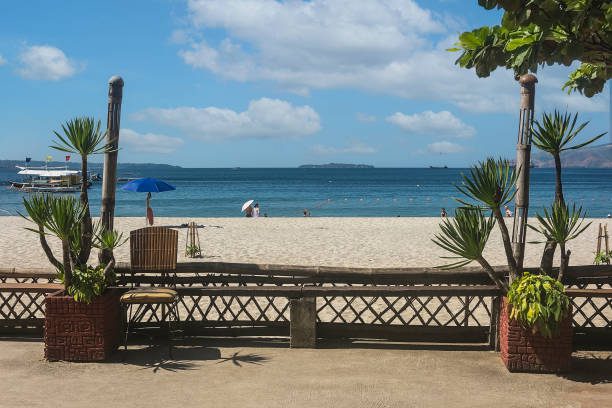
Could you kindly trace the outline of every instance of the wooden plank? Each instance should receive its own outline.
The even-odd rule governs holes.
[[[317,322],[317,336],[325,338],[350,338],[373,339],[404,341],[423,341],[441,343],[455,343],[459,342],[474,343],[487,343],[489,327],[479,326],[433,326],[399,325],[388,325],[345,323],[331,323]]]
[[[301,287],[262,286],[253,286],[251,287],[178,287],[176,289],[180,295],[193,296],[262,296],[293,297],[301,297]]]
[[[383,296],[387,297],[404,296],[412,297],[425,296],[497,296],[501,294],[500,289],[494,286],[377,286],[379,287],[369,286],[316,287],[304,286],[302,292],[302,297],[331,296]]]
[[[612,298],[612,289],[580,289],[568,288],[565,293],[570,297],[579,297],[600,298]]]
[[[0,283],[0,292],[17,292],[40,293],[48,293],[57,291],[62,289],[65,287],[61,284],[47,283]]]

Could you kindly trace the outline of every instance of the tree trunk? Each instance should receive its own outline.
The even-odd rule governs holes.
[[[569,260],[571,253],[568,249],[567,253],[565,249],[565,244],[560,244],[561,258],[559,272],[557,279],[559,282],[563,283],[563,279],[566,271],[569,264]]]
[[[64,280],[64,287],[67,292],[72,283],[72,269],[70,253],[70,248],[69,243],[66,239],[66,241],[62,241],[62,252]]]
[[[552,272],[552,270],[556,248],[556,243],[552,241],[548,241],[545,246],[542,256],[540,265],[540,269],[550,276]],[[564,204],[564,197],[562,187],[562,179],[561,174],[562,168],[561,166],[560,153],[553,154],[555,165],[555,202],[557,203]]]
[[[496,286],[504,291],[504,296],[508,291],[508,284],[506,283],[504,278],[499,278],[492,267],[483,257],[476,260],[482,267],[489,276]]]
[[[499,226],[506,256],[509,269],[510,283],[514,279],[518,277],[518,273],[515,259],[513,253],[511,241],[507,227],[503,216],[500,209],[496,207],[493,211],[494,216]]]
[[[62,265],[57,259],[54,255],[48,244],[46,240],[44,228],[42,225],[39,225],[39,240],[42,248],[49,261],[56,269],[60,270],[62,269]]]
[[[85,209],[85,213],[81,225],[81,235],[80,250],[78,256],[78,265],[86,265],[88,261],[91,252],[93,229],[88,200],[88,163],[87,156],[82,156],[81,167],[81,172],[82,180],[81,184],[80,201]]]
[[[562,170],[561,165],[560,154],[554,154],[555,168],[555,182],[556,180],[555,189],[555,201],[558,203],[564,204],[564,199],[562,187],[562,183],[561,172]]]

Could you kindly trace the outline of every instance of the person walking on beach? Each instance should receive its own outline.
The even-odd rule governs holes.
[[[447,213],[445,209],[446,208],[441,208],[441,212],[440,215],[442,218],[446,218],[447,217]]]
[[[303,216],[306,217],[310,217],[310,211],[308,209],[304,209],[303,212]]]
[[[503,206],[505,207],[505,213],[506,217],[511,217],[513,216],[512,212],[507,205]]]
[[[154,222],[154,218],[153,211],[150,205],[151,197],[151,192],[147,192],[146,205],[146,219],[149,226],[153,226]]]
[[[260,215],[260,211],[259,204],[257,203],[255,203],[253,208],[253,212],[252,214],[253,218],[258,218]]]

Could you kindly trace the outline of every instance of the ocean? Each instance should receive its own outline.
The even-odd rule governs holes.
[[[306,208],[312,216],[331,217],[411,217],[438,216],[443,206],[451,216],[458,203],[453,199],[460,196],[454,185],[461,182],[461,175],[469,169],[387,168],[359,169],[263,168],[210,169],[184,168],[165,166],[131,165],[119,171],[119,177],[156,177],[176,186],[176,191],[153,194],[152,205],[156,216],[197,217],[240,217],[242,203],[251,198],[260,204],[261,214],[273,217],[300,217]],[[565,200],[583,206],[591,217],[604,217],[612,212],[612,169],[565,169],[563,175]],[[531,173],[530,214],[551,203],[554,196],[554,169],[534,168]],[[16,169],[0,168],[0,215],[14,215],[23,210],[22,201],[23,193],[8,189],[8,181],[17,179]],[[118,190],[116,197],[116,216],[140,216],[144,214],[145,194]],[[98,215],[101,195],[101,182],[97,182],[88,190],[93,215]]]

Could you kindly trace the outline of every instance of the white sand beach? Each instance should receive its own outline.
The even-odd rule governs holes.
[[[441,265],[449,261],[439,258],[448,254],[430,241],[439,230],[440,218],[313,218],[260,218],[256,219],[238,218],[156,218],[156,225],[178,225],[193,221],[206,226],[198,230],[204,257],[193,260],[279,264],[372,267],[412,267]],[[0,268],[50,267],[34,233],[25,230],[29,223],[20,217],[0,217]],[[607,223],[612,229],[612,222],[608,219],[592,219],[592,224],[579,238],[569,243],[568,247],[572,250],[570,265],[591,264],[593,260],[599,223]],[[489,242],[486,253],[488,261],[494,265],[505,265],[505,258],[497,227]],[[129,231],[145,226],[144,218],[115,218],[115,227],[129,236]],[[527,244],[525,266],[538,266],[542,250],[541,245]],[[184,253],[187,229],[182,227],[179,231],[179,262],[187,259]],[[129,262],[129,244],[125,245],[115,252],[118,261]],[[528,230],[528,241],[542,239],[535,232]],[[59,254],[59,243],[52,240],[53,249]]]

